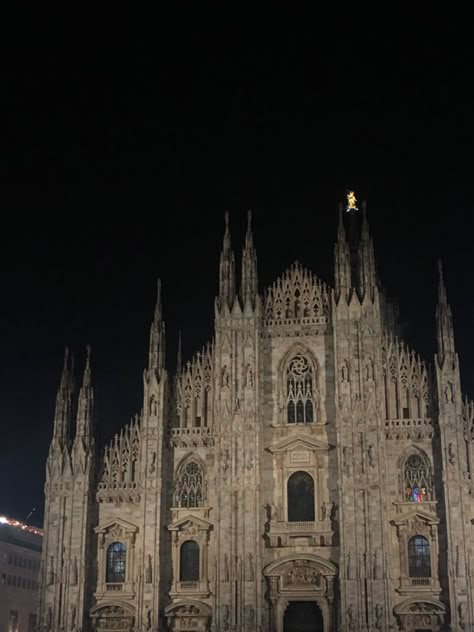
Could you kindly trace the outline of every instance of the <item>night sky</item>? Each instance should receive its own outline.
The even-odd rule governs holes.
[[[405,339],[430,361],[435,348],[436,261],[442,257],[460,357],[464,392],[474,397],[473,205],[472,52],[472,20],[466,15],[445,14],[425,5],[423,15],[394,13],[393,9],[364,14],[360,7],[338,13],[319,2],[317,13],[264,11],[186,9],[99,13],[102,9],[70,15],[4,11],[0,26],[2,103],[0,268],[2,295],[0,314],[0,512],[22,519],[36,506],[31,522],[42,525],[44,474],[64,347],[69,344],[82,371],[86,343],[91,344],[100,437],[102,444],[141,408],[142,382],[158,276],[162,279],[169,366],[174,369],[178,330],[182,330],[185,361],[212,336],[218,265],[226,209],[231,213],[231,234],[239,266],[248,208],[252,209],[261,291],[297,259],[331,285],[338,205],[349,187],[365,200],[381,278],[390,295],[399,299]]]

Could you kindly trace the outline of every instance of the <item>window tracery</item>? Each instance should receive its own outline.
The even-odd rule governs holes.
[[[404,497],[405,501],[418,503],[423,501],[432,500],[432,491],[431,468],[428,459],[420,454],[411,454],[405,460],[403,469],[404,485]]]
[[[181,474],[177,481],[176,497],[178,506],[183,507],[199,507],[203,505],[203,472],[201,467],[195,460],[189,460],[182,470]]]
[[[287,393],[287,419],[288,423],[312,423],[314,420],[314,411],[315,407],[314,403],[313,382],[314,378],[313,373],[313,369],[307,358],[301,354],[297,354],[290,362],[287,369],[286,379]]]

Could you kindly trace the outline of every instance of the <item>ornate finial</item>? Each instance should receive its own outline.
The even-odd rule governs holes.
[[[346,212],[350,212],[352,210],[358,210],[357,204],[357,200],[354,191],[348,191],[347,196],[347,203]]]

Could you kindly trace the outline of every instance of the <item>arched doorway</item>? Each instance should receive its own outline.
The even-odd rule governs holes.
[[[283,632],[323,632],[324,628],[323,617],[320,609],[316,602],[312,601],[290,601],[290,602],[284,614],[283,627]]]

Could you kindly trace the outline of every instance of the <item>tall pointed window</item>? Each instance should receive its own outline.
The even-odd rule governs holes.
[[[120,542],[115,542],[110,544],[107,551],[106,583],[125,583],[126,555],[126,545]]]
[[[190,460],[185,466],[181,473],[177,482],[177,496],[178,506],[183,507],[198,507],[203,505],[203,474],[202,469],[196,461]]]
[[[288,423],[312,423],[314,419],[313,382],[313,370],[307,358],[298,353],[290,362],[287,371],[286,379],[287,381],[287,419]]]
[[[432,500],[432,486],[431,467],[428,459],[424,455],[416,453],[408,456],[405,461],[403,469],[404,487],[404,499],[408,502],[422,502],[428,500]]]
[[[199,581],[199,561],[200,555],[199,544],[193,540],[187,540],[181,545],[180,552],[180,582],[193,581]]]
[[[299,471],[292,474],[288,480],[287,489],[288,511],[288,522],[315,521],[314,484],[313,478],[307,472]]]
[[[409,577],[415,578],[422,577],[424,578],[431,577],[431,568],[430,545],[427,539],[422,536],[417,535],[409,539],[408,546]]]

